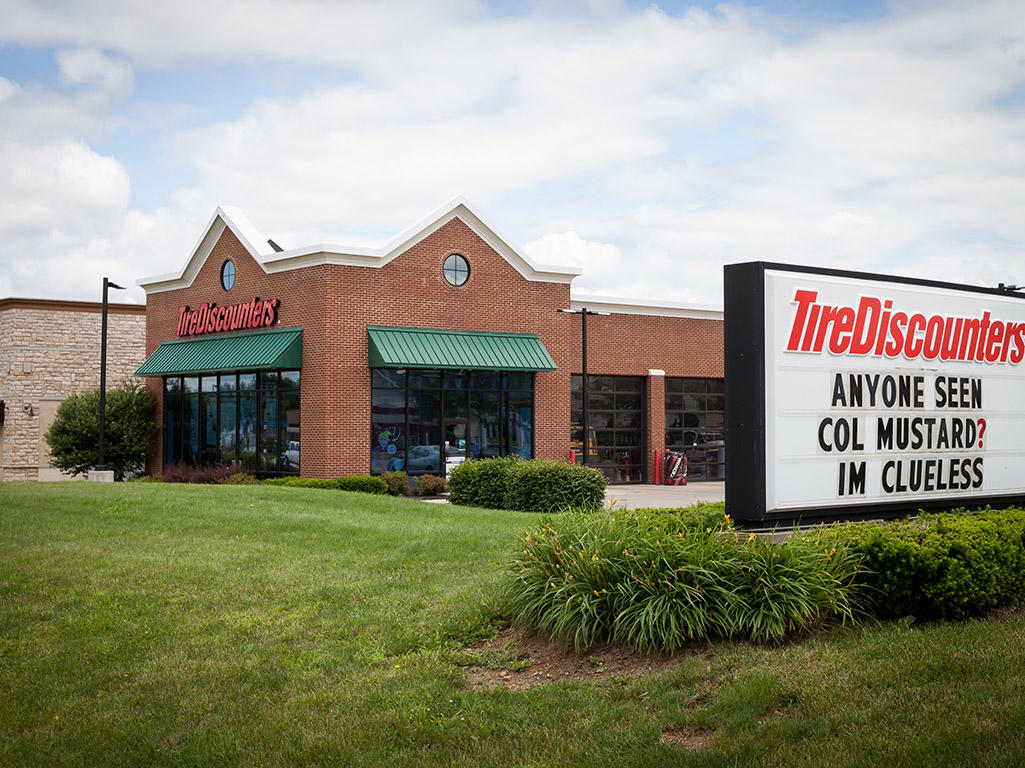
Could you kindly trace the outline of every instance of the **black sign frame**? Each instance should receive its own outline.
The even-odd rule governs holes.
[[[1025,495],[983,496],[956,495],[946,499],[908,501],[849,503],[770,513],[766,507],[766,476],[765,271],[777,271],[937,288],[1025,300],[1025,296],[1012,290],[872,273],[769,262],[745,262],[724,266],[724,346],[726,461],[725,497],[727,511],[733,520],[745,526],[785,526],[805,522],[897,517],[920,511],[1024,503]]]

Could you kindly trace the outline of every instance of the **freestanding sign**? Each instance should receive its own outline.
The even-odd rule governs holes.
[[[727,451],[726,501],[733,519],[766,522],[892,514],[921,508],[1004,502],[1025,499],[1025,297],[1000,290],[851,272],[757,262],[725,266],[725,360]]]

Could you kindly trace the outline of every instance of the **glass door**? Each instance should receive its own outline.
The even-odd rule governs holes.
[[[464,462],[467,457],[467,421],[446,421],[443,426],[444,442],[444,455],[446,477],[452,468]]]

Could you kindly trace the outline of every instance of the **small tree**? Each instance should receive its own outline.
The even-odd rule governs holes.
[[[117,479],[124,479],[126,475],[140,473],[144,470],[146,456],[158,431],[153,419],[156,398],[139,380],[127,379],[115,388],[108,390],[106,400],[104,459],[106,467],[114,472]],[[76,475],[85,474],[98,463],[99,388],[67,398],[58,408],[55,419],[45,436],[51,450],[53,466]]]

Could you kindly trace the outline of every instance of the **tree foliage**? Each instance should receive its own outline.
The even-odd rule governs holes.
[[[106,467],[114,472],[116,479],[123,479],[128,475],[144,472],[146,455],[151,448],[158,429],[154,422],[155,398],[139,380],[129,379],[107,391],[106,402],[104,457]],[[99,388],[67,398],[59,407],[55,419],[45,436],[51,450],[53,466],[74,475],[85,474],[98,463]]]

